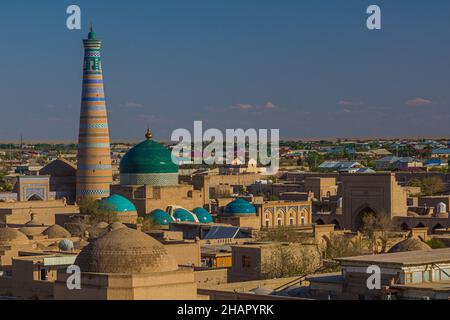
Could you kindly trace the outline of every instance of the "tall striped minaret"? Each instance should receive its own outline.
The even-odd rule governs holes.
[[[78,200],[84,197],[88,197],[99,199],[110,196],[110,186],[112,182],[112,176],[110,142],[105,97],[104,92],[101,59],[101,41],[97,39],[92,27],[87,39],[83,41],[85,50],[83,76],[82,96],[79,135],[77,174],[77,184],[76,191]]]

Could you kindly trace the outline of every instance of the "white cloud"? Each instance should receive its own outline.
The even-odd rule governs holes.
[[[433,101],[432,101],[428,99],[417,97],[417,98],[409,100],[406,103],[406,105],[413,107],[424,106],[426,106],[434,104]]]
[[[275,109],[276,107],[276,105],[269,101],[262,105],[260,105],[244,103],[237,104],[230,107],[231,109],[235,109],[244,111],[255,110],[268,110]]]
[[[359,106],[363,105],[363,103],[359,101],[356,101],[344,99],[339,101],[338,100],[338,105],[343,106]]]
[[[123,106],[125,108],[142,108],[145,106],[142,104],[131,101],[130,102],[126,102]]]

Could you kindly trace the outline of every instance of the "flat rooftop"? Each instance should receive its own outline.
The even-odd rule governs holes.
[[[450,262],[450,248],[443,249],[436,249],[429,251],[413,251],[407,252],[391,253],[376,255],[370,255],[351,257],[334,259],[344,264],[347,263],[360,263],[387,264],[402,265],[407,266],[437,263],[443,263]]]
[[[418,284],[399,285],[395,285],[391,286],[391,288],[400,289],[409,289],[426,290],[430,290],[442,292],[450,292],[450,281],[440,281],[436,282],[425,282]]]

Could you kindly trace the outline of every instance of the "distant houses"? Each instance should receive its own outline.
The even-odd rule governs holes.
[[[412,170],[412,171],[423,168],[423,164],[422,162],[411,157],[403,157],[389,156],[375,161],[375,166],[376,170],[396,170],[405,171]]]
[[[444,158],[446,159],[450,157],[450,148],[441,148],[437,149],[433,149],[432,152],[432,158]]]
[[[318,167],[319,171],[328,172],[343,172],[354,173],[358,171],[359,169],[363,167],[359,162],[349,161],[325,161]]]

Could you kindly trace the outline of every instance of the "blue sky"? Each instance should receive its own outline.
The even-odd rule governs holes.
[[[17,0],[2,2],[0,13],[0,38],[4,46],[0,53],[2,64],[0,75],[0,140],[18,139],[22,133],[26,140],[77,140],[83,52],[81,39],[85,38],[91,20],[98,35],[103,41],[103,63],[112,139],[142,139],[148,125],[152,127],[158,140],[168,140],[172,131],[177,128],[192,129],[194,120],[203,120],[205,128],[280,128],[281,138],[300,138],[394,136],[450,136],[450,2],[446,0],[398,0],[394,1],[334,0],[198,0],[106,1]],[[81,6],[83,31],[69,31],[66,27],[66,9],[71,3]],[[369,31],[366,27],[366,8],[371,4],[380,5],[382,12],[382,31]]]

